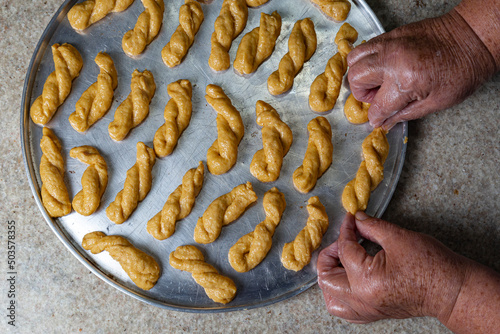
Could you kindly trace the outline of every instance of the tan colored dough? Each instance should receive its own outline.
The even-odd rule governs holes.
[[[111,12],[121,12],[128,8],[135,0],[88,0],[74,5],[70,10],[67,15],[70,25],[76,30],[83,30],[85,29],[94,23],[102,19]]]
[[[262,5],[268,2],[270,0],[246,0],[247,5],[250,7],[257,7]]]
[[[319,6],[319,7],[323,13],[332,18],[336,21],[340,22],[344,21],[347,17],[350,11],[351,5],[348,0],[310,0],[314,3]]]
[[[360,124],[368,122],[368,112],[370,105],[370,103],[363,102],[356,100],[352,93],[351,93],[347,99],[344,106],[344,112],[346,117],[349,122],[355,124]]]

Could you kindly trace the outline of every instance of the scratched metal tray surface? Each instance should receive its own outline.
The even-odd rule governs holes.
[[[282,30],[273,55],[252,75],[242,78],[232,68],[219,74],[209,69],[210,38],[222,1],[218,0],[202,5],[205,19],[191,49],[181,65],[171,69],[162,64],[160,52],[178,25],[178,12],[183,1],[166,1],[163,23],[160,33],[139,58],[131,59],[122,52],[121,43],[122,35],[133,27],[139,14],[143,11],[142,3],[137,1],[125,12],[112,14],[81,33],[74,32],[65,15],[77,1],[67,1],[59,8],[43,34],[36,48],[26,77],[21,110],[21,132],[26,169],[35,199],[47,223],[72,254],[96,275],[122,292],[150,304],[169,309],[196,312],[215,312],[245,309],[263,306],[294,296],[315,284],[317,251],[309,265],[299,272],[290,271],[281,266],[280,257],[283,244],[292,241],[307,221],[306,203],[310,196],[317,195],[326,207],[330,221],[330,226],[322,242],[321,249],[336,240],[345,211],[341,204],[341,194],[346,183],[354,177],[361,160],[361,143],[371,130],[369,125],[352,125],[345,118],[342,109],[349,92],[345,79],[334,111],[325,115],[332,125],[334,152],[332,165],[309,194],[301,194],[294,189],[291,178],[293,172],[302,162],[308,141],[307,123],[317,115],[310,110],[308,104],[309,86],[316,76],[324,71],[326,62],[337,50],[333,40],[341,24],[329,19],[307,0],[272,0],[258,8],[250,8],[247,27],[233,43],[230,54],[233,61],[242,36],[258,25],[261,12],[270,13],[277,10],[283,18]],[[87,218],[74,211],[65,217],[54,219],[49,217],[41,203],[39,165],[41,157],[40,141],[43,129],[30,121],[29,110],[35,98],[41,94],[45,80],[54,69],[50,45],[65,42],[72,44],[82,55],[84,64],[79,77],[74,80],[71,93],[48,125],[61,140],[66,164],[65,179],[71,198],[81,189],[81,176],[87,166],[69,157],[69,149],[87,144],[97,147],[108,163],[109,182],[98,211]],[[218,176],[211,175],[206,169],[204,185],[189,216],[177,223],[176,233],[164,241],[155,240],[146,230],[146,222],[162,208],[168,196],[181,182],[184,173],[206,159],[206,152],[217,136],[216,113],[205,101],[205,87],[212,83],[221,86],[241,113],[245,126],[245,134],[240,144],[237,163],[228,173]],[[198,245],[208,262],[235,281],[238,290],[235,299],[227,305],[214,303],[194,281],[189,273],[172,268],[168,262],[169,255],[177,246],[194,243],[193,234],[197,219],[214,199],[246,181],[251,181],[259,199],[236,221],[223,229],[219,238],[209,245]],[[149,194],[124,224],[116,225],[106,217],[105,210],[122,188],[127,170],[135,163],[137,142],[142,141],[152,147],[153,134],[163,122],[163,110],[168,100],[167,85],[179,79],[189,79],[193,85],[193,111],[190,125],[185,131],[172,155],[158,160],[153,169],[153,185]],[[260,129],[255,121],[255,102],[260,99],[272,104],[293,132],[293,143],[284,161],[280,179],[270,184],[261,183],[250,174],[249,165],[254,153],[262,147]],[[251,271],[241,274],[232,269],[227,258],[229,248],[265,218],[262,204],[263,194],[274,185],[285,194],[287,206],[273,239],[272,248],[263,262]],[[102,231],[109,235],[121,235],[155,258],[162,268],[161,278],[151,290],[145,291],[136,287],[122,269],[106,252],[94,256],[81,247],[82,237],[90,231]],[[101,51],[106,51],[113,58],[119,76],[113,104],[107,115],[84,134],[77,133],[70,125],[68,119],[83,91],[95,82],[99,70],[93,59]],[[317,51],[297,76],[292,91],[276,98],[268,93],[266,81],[288,49],[287,41],[294,22],[309,16],[314,22],[318,39]],[[152,71],[158,88],[150,105],[150,116],[121,142],[115,142],[109,137],[107,129],[117,107],[129,95],[131,72],[136,69]],[[407,123],[394,127],[388,135],[390,153],[385,165],[385,179],[372,194],[367,213],[381,217],[394,191],[403,165],[406,146]],[[355,0],[347,21],[359,31],[358,44],[383,32],[381,25],[365,1]]]

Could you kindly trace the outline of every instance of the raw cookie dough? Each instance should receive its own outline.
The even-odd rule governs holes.
[[[306,225],[303,230],[300,231],[294,241],[285,244],[282,251],[281,260],[284,267],[290,270],[296,271],[300,271],[311,261],[312,253],[320,246],[322,239],[328,228],[329,222],[325,208],[317,196],[309,198],[307,209],[309,216]]]
[[[270,0],[246,0],[247,5],[250,7],[257,7],[262,5],[268,2]]]
[[[204,288],[205,292],[209,298],[218,303],[227,304],[234,298],[237,289],[233,281],[229,278],[219,274],[217,270],[211,265],[205,262],[203,254],[199,249],[192,245],[178,246],[175,251],[170,254],[169,259],[169,263],[173,268],[190,272],[195,281]]]
[[[349,122],[355,124],[360,124],[368,122],[368,110],[370,106],[370,103],[363,102],[356,100],[352,93],[351,93],[347,99],[344,106],[344,112],[346,117]]]
[[[185,174],[180,185],[169,195],[167,200],[161,211],[148,221],[147,226],[147,232],[160,241],[170,237],[175,231],[175,226],[177,221],[183,219],[189,215],[194,205],[195,200],[202,188],[204,177],[204,164],[200,161],[198,167],[188,170]]]
[[[139,16],[135,26],[133,30],[130,30],[124,34],[122,41],[122,47],[124,51],[128,56],[133,57],[142,53],[145,49],[147,45],[149,45],[158,34],[162,25],[164,9],[164,0],[141,0],[145,9]]]
[[[222,227],[227,225],[234,221],[242,215],[250,204],[254,203],[257,199],[257,195],[254,191],[251,182],[244,184],[238,185],[229,192],[219,197],[210,204],[202,216],[198,220],[194,233],[194,240],[198,243],[206,244],[215,241],[220,235]]]
[[[332,162],[333,147],[332,142],[332,133],[331,126],[327,119],[321,116],[319,116],[310,121],[307,127],[309,134],[308,144],[302,165],[296,169],[293,175],[293,183],[296,189],[303,193],[307,193],[313,189],[317,181],[329,167]]]
[[[59,140],[56,136],[53,131],[48,128],[43,127],[43,135],[40,144],[42,155],[40,165],[40,175],[42,183],[41,192],[42,202],[50,217],[59,217],[64,216],[70,213],[72,209],[67,188],[64,182],[64,174],[65,170],[63,157],[61,153],[62,146]]]
[[[50,121],[60,105],[62,105],[72,89],[72,81],[78,76],[83,65],[83,61],[79,52],[70,44],[65,43],[61,45],[57,44],[52,45],[52,52],[55,69],[47,78],[44,84],[42,94],[35,100],[30,109],[30,115],[33,122],[39,125],[44,125]]]
[[[233,66],[235,70],[241,74],[249,74],[255,72],[263,61],[270,57],[275,47],[276,41],[280,34],[282,21],[281,20],[281,16],[275,11],[270,15],[261,12],[260,26],[255,28],[244,36],[239,44]]]
[[[135,0],[88,0],[81,3],[75,4],[69,11],[67,15],[70,25],[76,30],[83,30],[85,29],[94,23],[104,18],[109,12],[121,12],[128,8]]]
[[[137,148],[136,163],[127,171],[123,189],[116,196],[114,201],[107,207],[106,212],[107,217],[116,224],[121,224],[126,221],[136,208],[139,202],[141,202],[147,195],[151,189],[152,181],[151,171],[155,163],[155,154],[153,149],[148,147],[143,142],[138,142],[136,146]]]
[[[246,25],[248,16],[248,8],[245,0],[224,0],[219,15],[214,24],[214,31],[211,37],[211,53],[209,57],[208,63],[211,68],[216,71],[220,71],[228,69],[230,65],[230,61],[229,50],[234,39],[242,32]]]
[[[211,84],[206,87],[206,93],[205,97],[207,101],[217,113],[216,119],[218,136],[207,152],[207,165],[209,172],[215,175],[220,175],[225,173],[233,167],[237,160],[239,144],[244,134],[244,125],[239,111],[232,105],[231,101],[224,92],[221,87]]]
[[[192,108],[192,86],[189,80],[182,79],[171,83],[167,87],[167,94],[171,97],[164,109],[164,115],[165,123],[156,131],[153,142],[155,152],[158,157],[164,157],[171,154],[177,144],[179,138],[182,134],[189,124],[191,118]]]
[[[353,215],[358,211],[364,211],[367,207],[371,192],[380,184],[384,177],[384,164],[389,152],[389,144],[387,140],[385,131],[380,128],[375,128],[365,139],[362,144],[362,149],[364,160],[360,165],[355,178],[348,183],[345,187],[342,196],[342,203],[344,208]]]
[[[284,194],[279,191],[275,186],[264,194],[263,205],[266,216],[265,220],[260,223],[256,226],[254,231],[247,234],[242,237],[230,248],[228,256],[230,265],[237,271],[243,273],[255,268],[266,256],[272,245],[272,237],[276,228],[280,221],[286,206]]]
[[[79,160],[84,163],[90,165],[83,174],[81,180],[82,186],[82,190],[75,195],[72,204],[73,208],[79,213],[85,216],[89,216],[96,211],[100,204],[101,198],[107,186],[108,180],[108,174],[106,162],[97,149],[91,146],[81,146],[70,149],[70,156]]]
[[[293,28],[288,41],[289,52],[281,59],[278,70],[277,70],[270,75],[267,81],[269,92],[273,95],[279,95],[284,93],[291,89],[295,77],[302,68],[304,63],[310,59],[316,50],[317,44],[317,39],[313,21],[309,17],[296,22]]]
[[[204,19],[204,16],[201,5],[195,0],[185,0],[185,4],[180,7],[179,16],[179,24],[172,36],[170,40],[161,51],[162,61],[169,67],[173,67],[180,64],[192,45],[196,34],[198,31]]]
[[[257,151],[252,160],[250,166],[250,171],[252,175],[262,182],[272,182],[278,179],[283,161],[284,156],[287,154],[293,140],[292,132],[288,125],[281,120],[279,115],[273,107],[264,101],[259,100],[256,104],[256,108],[257,124],[261,126],[263,149]]]
[[[348,0],[311,0],[314,4],[318,5],[322,12],[336,21],[340,22],[344,21],[347,17],[350,11],[351,5]]]
[[[97,82],[95,82],[85,91],[77,102],[75,107],[75,111],[69,116],[69,122],[74,129],[79,132],[84,132],[89,129],[92,125],[104,116],[110,108],[113,101],[114,91],[117,86],[117,72],[112,59],[106,52],[99,52],[95,59],[95,62],[101,70],[97,78]]]
[[[141,124],[149,114],[149,105],[155,93],[156,87],[153,75],[150,71],[146,70],[144,72],[140,72],[136,69],[132,74],[131,85],[131,92],[127,97],[118,107],[115,112],[114,119],[108,126],[108,131],[111,138],[116,141],[120,141],[124,139],[130,131],[133,128]]]
[[[102,232],[96,231],[85,235],[82,242],[82,247],[87,250],[91,251],[92,254],[98,254],[104,251],[108,251],[109,255],[115,260],[119,262],[121,266],[134,283],[140,288],[144,290],[149,290],[155,285],[160,275],[160,267],[153,257],[136,248],[125,238],[121,236],[115,235],[108,236]]]

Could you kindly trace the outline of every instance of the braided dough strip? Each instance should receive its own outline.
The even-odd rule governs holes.
[[[30,109],[30,115],[33,122],[40,125],[44,125],[50,121],[56,112],[59,106],[63,104],[70,92],[72,87],[72,81],[78,76],[83,65],[83,61],[79,52],[70,44],[65,43],[61,45],[57,44],[52,45],[53,60],[55,69],[47,78],[44,85],[42,94],[35,100]]]
[[[342,202],[345,209],[353,215],[358,211],[364,211],[367,207],[371,192],[380,184],[384,177],[384,164],[389,152],[389,144],[387,140],[385,131],[380,128],[375,128],[365,139],[362,144],[362,150],[364,158],[357,172],[356,177],[345,186],[342,196]]]
[[[338,52],[331,58],[328,61],[324,72],[317,76],[311,85],[310,89],[309,102],[310,107],[313,111],[320,112],[325,112],[333,109],[338,98],[344,75],[347,70],[347,56],[353,48],[352,44],[358,39],[358,33],[349,23],[344,23],[339,30],[335,38],[335,42],[338,47]]]
[[[164,63],[169,67],[173,67],[180,64],[192,45],[194,41],[195,36],[199,29],[204,19],[204,16],[201,5],[195,0],[185,0],[185,4],[180,7],[179,16],[179,24],[172,36],[170,40],[161,51],[161,55]]]
[[[341,22],[345,20],[350,12],[351,6],[350,2],[347,0],[311,0],[314,4],[318,5],[322,12],[336,21]]]
[[[67,215],[71,212],[71,203],[69,197],[68,191],[64,182],[64,171],[65,173],[64,161],[61,152],[62,147],[59,140],[51,129],[43,127],[43,135],[40,144],[42,155],[40,165],[40,175],[42,183],[41,192],[42,202],[50,217],[59,217]]]
[[[138,142],[136,146],[137,148],[136,163],[127,171],[123,189],[116,196],[114,201],[107,207],[106,212],[107,217],[116,224],[121,224],[126,221],[137,207],[138,203],[145,199],[151,188],[152,182],[152,178],[151,171],[155,163],[155,157],[154,150],[141,142]]]
[[[104,18],[108,14],[112,12],[121,12],[128,8],[135,0],[88,0],[81,3],[75,4],[70,10],[67,15],[69,22],[73,29],[78,30],[83,30],[85,29],[94,23]]]
[[[234,297],[236,293],[236,286],[230,278],[219,274],[217,270],[211,265],[205,262],[204,256],[199,249],[192,245],[178,246],[175,251],[170,254],[169,258],[169,262],[172,267],[180,270],[190,272],[195,281],[203,287],[207,296],[215,302],[225,304],[229,303]]]
[[[270,0],[246,0],[247,5],[250,7],[257,7],[262,5],[268,2]]]
[[[254,191],[251,183],[247,182],[246,184],[241,184],[232,189],[231,192],[225,194],[219,197],[211,203],[197,222],[194,233],[194,240],[198,243],[208,244],[216,240],[220,235],[222,227],[227,225],[239,218],[244,213],[248,206],[257,200],[257,196]]]
[[[237,271],[243,273],[255,268],[267,255],[272,245],[272,237],[276,228],[280,221],[286,206],[284,194],[279,191],[275,186],[264,194],[263,205],[266,216],[265,220],[258,224],[253,231],[243,236],[230,248],[228,258],[231,266]]]
[[[278,179],[283,161],[284,157],[288,152],[293,140],[293,135],[291,130],[288,125],[281,120],[279,115],[273,107],[264,101],[258,100],[256,106],[257,124],[261,126],[263,149],[257,151],[252,160],[250,166],[250,171],[252,175],[262,182],[272,182]]]
[[[205,97],[207,101],[217,113],[216,119],[218,136],[207,152],[207,165],[210,172],[215,175],[220,175],[225,173],[234,166],[237,160],[239,144],[244,134],[244,125],[239,111],[232,105],[231,101],[224,92],[221,87],[211,84],[206,87],[206,93]]]
[[[148,221],[147,226],[147,232],[160,241],[169,238],[175,231],[175,226],[177,221],[183,219],[189,215],[194,205],[195,200],[202,188],[204,175],[204,165],[200,160],[198,168],[193,168],[187,171],[182,180],[182,184],[177,187],[169,196],[161,211]]]
[[[309,60],[315,52],[317,45],[317,39],[314,24],[311,19],[307,18],[296,22],[289,37],[288,44],[289,51],[281,60],[277,70],[270,75],[267,81],[269,92],[273,95],[283,94],[292,88],[295,77],[302,68],[305,62]]]
[[[95,59],[95,63],[100,67],[100,72],[95,83],[94,83],[85,91],[77,102],[75,107],[75,111],[69,116],[69,122],[74,129],[79,132],[84,132],[89,129],[92,125],[104,116],[110,108],[113,101],[114,91],[117,86],[117,73],[112,59],[106,52],[99,52]]]
[[[154,258],[133,246],[127,239],[121,236],[114,235],[108,236],[99,230],[85,235],[82,242],[82,247],[87,250],[91,251],[92,254],[98,254],[106,250],[114,260],[118,261],[123,269],[135,284],[140,288],[144,290],[150,290],[156,283],[160,275],[160,267]]]
[[[248,8],[245,0],[224,0],[219,15],[214,24],[214,31],[211,37],[211,53],[209,57],[208,63],[211,68],[216,71],[220,71],[228,69],[230,65],[230,61],[229,50],[234,39],[242,32],[246,25],[248,16]]]
[[[122,48],[128,56],[133,57],[142,53],[145,49],[147,45],[149,45],[158,34],[161,28],[162,24],[164,9],[164,0],[141,0],[145,9],[139,16],[137,21],[133,30],[130,30],[125,33],[122,39]]]
[[[368,122],[368,112],[370,105],[370,103],[363,102],[356,100],[352,93],[351,93],[347,99],[344,105],[344,112],[346,117],[349,122],[355,124],[360,124]]]
[[[70,149],[70,154],[71,157],[89,165],[83,174],[81,180],[82,186],[82,190],[75,195],[72,204],[73,208],[79,213],[85,216],[89,216],[96,211],[100,204],[101,198],[107,186],[108,180],[108,174],[106,162],[97,149],[91,146],[81,146]]]
[[[131,92],[127,97],[118,107],[115,112],[114,119],[108,126],[108,131],[111,138],[116,141],[121,141],[126,137],[132,128],[136,127],[143,122],[145,118],[149,115],[149,105],[155,93],[156,87],[153,75],[150,71],[146,70],[144,72],[140,72],[136,69],[132,74],[131,85]]]
[[[241,74],[249,74],[255,72],[263,61],[270,57],[275,47],[276,41],[280,34],[282,21],[281,20],[281,16],[275,11],[270,15],[261,12],[260,26],[255,28],[244,36],[239,44],[233,66],[235,70]]]
[[[285,244],[282,251],[281,261],[284,267],[290,270],[296,271],[300,271],[311,261],[312,253],[320,246],[322,239],[328,228],[329,222],[325,208],[317,196],[309,198],[307,209],[309,216],[305,227],[298,234],[294,241]]]
[[[293,174],[293,182],[296,189],[303,193],[307,193],[313,189],[316,184],[318,178],[320,178],[329,167],[332,162],[333,146],[331,141],[332,139],[332,132],[330,124],[326,118],[319,116],[310,121],[307,127],[309,134],[308,144],[302,165],[295,170]]]

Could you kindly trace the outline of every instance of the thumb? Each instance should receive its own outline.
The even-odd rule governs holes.
[[[356,229],[357,231],[354,215],[347,213],[342,224],[338,241],[339,253],[339,257],[342,264],[346,270],[347,274],[351,273],[355,275],[360,273],[363,269],[363,265],[367,257],[369,256],[363,247],[359,243],[356,234]]]
[[[383,220],[371,217],[362,211],[358,211],[355,216],[355,224],[360,236],[380,245],[380,246],[386,250],[392,246],[399,240],[403,240],[402,236],[406,230],[396,225]]]

